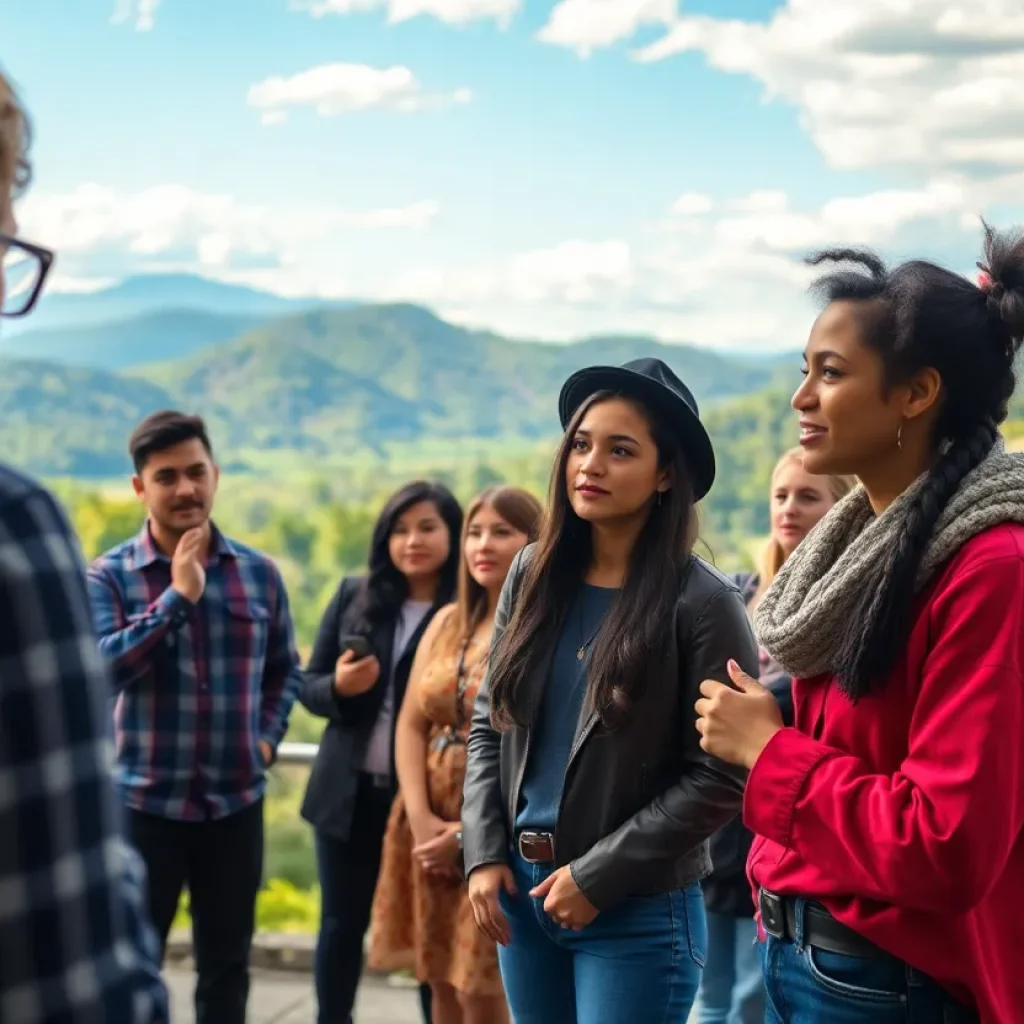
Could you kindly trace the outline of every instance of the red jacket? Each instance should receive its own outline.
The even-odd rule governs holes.
[[[757,835],[747,864],[752,887],[818,900],[841,922],[931,977],[980,1014],[983,1024],[1012,1024],[1024,1018],[1024,527],[1008,524],[992,528],[968,542],[921,595],[907,646],[883,690],[853,705],[828,676],[794,681],[795,727],[782,729],[768,744],[749,775],[742,820]]]

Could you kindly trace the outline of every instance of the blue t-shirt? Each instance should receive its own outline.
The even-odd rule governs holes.
[[[584,584],[573,601],[560,632],[541,702],[530,736],[530,748],[520,793],[516,828],[554,831],[569,757],[586,694],[586,667],[596,634],[618,590]],[[578,657],[579,649],[586,644],[587,654],[581,661]]]

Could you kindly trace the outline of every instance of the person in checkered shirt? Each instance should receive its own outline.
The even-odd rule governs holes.
[[[128,809],[128,833],[147,864],[149,909],[160,938],[166,942],[183,888],[188,888],[198,977],[195,994],[196,1024],[244,1024],[249,987],[248,967],[264,853],[263,803],[268,775],[302,681],[285,583],[271,558],[224,534],[211,518],[220,474],[203,419],[174,410],[152,413],[133,431],[128,447],[136,470],[131,482],[148,515],[138,533],[95,559],[87,571],[94,621],[119,694],[115,716],[118,785]]]
[[[112,688],[92,623],[83,562],[73,530],[55,499],[35,481],[0,464],[0,1022],[12,1024],[166,1024],[169,1018],[167,993],[159,975],[157,939],[144,910],[145,868],[122,837],[121,812],[112,781],[107,702]],[[27,120],[8,81],[0,73],[0,315],[25,316],[37,300],[54,257],[51,252],[18,238],[11,200],[28,185]]]

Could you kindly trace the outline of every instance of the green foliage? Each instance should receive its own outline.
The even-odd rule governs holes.
[[[260,932],[303,934],[315,933],[319,927],[320,904],[320,893],[318,885],[306,889],[300,888],[281,878],[270,878],[257,896],[256,915],[256,929]],[[190,929],[189,897],[186,891],[182,896],[172,927],[176,929]]]
[[[705,518],[715,533],[723,536],[746,537],[767,533],[769,526],[768,492],[771,472],[780,454],[797,443],[796,417],[789,405],[790,392],[783,388],[772,388],[731,402],[710,411],[705,421],[714,443],[718,468],[716,482],[704,507]]]

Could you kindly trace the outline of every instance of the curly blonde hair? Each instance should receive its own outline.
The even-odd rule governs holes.
[[[31,165],[28,157],[30,128],[27,116],[10,81],[0,71],[0,195],[18,194],[28,187],[31,177]]]

